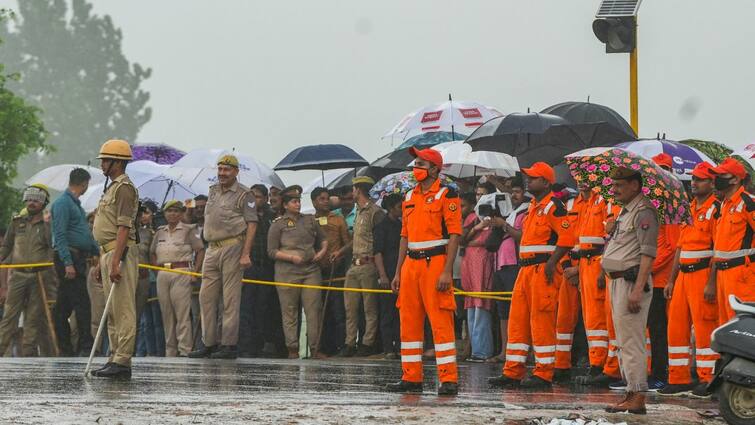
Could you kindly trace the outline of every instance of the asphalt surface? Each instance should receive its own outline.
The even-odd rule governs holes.
[[[552,390],[535,392],[490,390],[486,382],[487,377],[500,374],[500,365],[460,363],[460,394],[456,397],[437,397],[434,364],[425,363],[425,393],[421,395],[401,395],[382,391],[383,384],[399,380],[401,371],[399,362],[367,359],[330,359],[326,361],[301,360],[241,359],[235,361],[152,358],[135,359],[132,380],[123,382],[83,377],[86,358],[0,358],[0,423],[27,424],[45,423],[66,424],[160,424],[171,423],[194,424],[265,423],[305,424],[389,423],[491,423],[526,424],[535,419],[567,418],[571,414],[590,419],[602,418],[612,423],[647,424],[719,424],[720,420],[702,418],[697,412],[717,408],[713,402],[693,399],[650,396],[647,416],[604,413],[603,407],[619,398],[619,394],[605,390],[555,386]]]

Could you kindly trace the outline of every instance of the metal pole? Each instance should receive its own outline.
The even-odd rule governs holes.
[[[41,295],[46,318],[48,326],[48,328],[54,351],[56,358],[60,355],[59,347],[55,330],[51,314],[49,308],[47,295],[41,274],[41,272],[36,272],[39,288]]]
[[[635,16],[635,47],[630,54],[630,116],[631,126],[639,138],[638,97],[638,71],[637,67],[638,57],[638,40],[636,28],[637,28],[637,19]]]
[[[103,313],[100,322],[96,336],[90,354],[84,373],[85,377],[89,377],[91,365],[94,355],[96,350],[100,344],[102,336],[102,332],[104,328],[107,318],[115,284],[111,283]]]

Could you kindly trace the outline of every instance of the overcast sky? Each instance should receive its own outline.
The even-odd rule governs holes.
[[[505,112],[537,110],[562,101],[586,99],[612,107],[628,119],[628,54],[607,55],[592,32],[591,25],[599,0],[541,0],[457,1],[421,0],[340,1],[162,0],[95,0],[95,13],[110,15],[123,32],[126,57],[154,70],[146,84],[154,114],[136,142],[165,142],[186,150],[209,146],[235,148],[273,165],[296,146],[320,143],[347,143],[370,161],[390,150],[390,145],[379,138],[408,112],[424,105],[445,100],[450,92],[457,100],[476,100]],[[639,35],[640,135],[647,138],[665,132],[670,139],[697,138],[721,141],[735,148],[755,140],[753,51],[755,0],[645,0],[640,8]],[[0,0],[0,4],[15,5],[11,0]]]

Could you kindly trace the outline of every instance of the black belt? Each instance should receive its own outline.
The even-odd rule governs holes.
[[[551,256],[550,254],[540,253],[541,254],[536,254],[532,257],[524,258],[519,258],[519,266],[527,266],[541,264],[547,262]]]
[[[717,270],[724,270],[729,269],[743,265],[746,263],[746,259],[749,258],[751,262],[755,262],[755,253],[753,255],[735,258],[724,261],[719,261],[715,263]]]
[[[679,271],[683,273],[691,273],[711,267],[710,266],[710,258],[705,258],[695,263],[687,264],[679,264]]]
[[[599,246],[601,247],[584,250],[580,250],[580,258],[586,258],[588,259],[594,257],[599,256],[603,254],[604,246]]]
[[[441,245],[430,248],[422,250],[409,250],[407,254],[411,259],[419,260],[420,259],[425,259],[429,261],[431,257],[446,254],[446,245]]]
[[[573,260],[579,260],[581,257],[581,251],[569,251],[569,258]]]

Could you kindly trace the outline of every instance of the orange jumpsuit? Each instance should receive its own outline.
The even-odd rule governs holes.
[[[574,235],[569,232],[570,224],[565,206],[550,193],[538,201],[532,200],[524,223],[519,254],[521,267],[515,283],[510,310],[508,332],[509,339],[506,349],[506,360],[502,374],[511,379],[522,380],[526,373],[526,359],[531,345],[534,352],[536,364],[533,374],[547,381],[552,381],[554,370],[556,343],[556,328],[558,293],[562,279],[563,271],[560,264],[556,267],[552,282],[548,283],[545,274],[545,264],[555,250],[557,246],[569,248],[574,247]]]
[[[571,369],[571,354],[574,330],[578,322],[580,305],[579,294],[579,287],[572,285],[564,276],[559,291],[559,296],[556,329],[556,335],[557,339],[555,369]],[[590,203],[590,198],[586,199],[579,193],[575,198],[569,199],[566,204],[567,214],[570,224],[569,229],[565,231],[572,233],[573,241],[577,240],[578,233],[586,216],[585,212]],[[570,258],[562,262],[562,267],[578,267],[579,259],[579,245],[575,246],[569,254]]]
[[[429,319],[432,330],[439,378],[441,382],[458,382],[454,327],[455,302],[452,287],[444,292],[438,292],[436,286],[445,266],[447,255],[444,253],[415,259],[407,255],[400,272],[400,284],[397,304],[400,316],[401,357],[403,373],[402,380],[421,384],[423,379],[422,359],[425,316]],[[428,191],[423,193],[419,185],[407,193],[403,203],[402,238],[407,238],[409,254],[441,249],[446,245],[450,234],[461,235],[462,228],[460,199],[454,191],[442,185],[437,179]]]
[[[711,382],[714,364],[719,356],[710,348],[711,334],[718,324],[718,308],[716,303],[708,303],[704,298],[704,290],[710,275],[710,262],[713,255],[713,239],[720,208],[720,204],[712,194],[706,201],[699,205],[695,199],[691,205],[693,223],[682,227],[679,241],[680,257],[680,271],[676,280],[672,297],[669,304],[668,341],[669,367],[669,384],[691,384],[690,363],[690,329],[694,325],[695,333],[697,374],[701,382]]]
[[[670,224],[661,224],[659,228],[657,250],[657,255],[653,263],[652,270],[653,288],[665,288],[670,276],[679,236],[679,229],[678,225]]]
[[[728,298],[732,294],[736,296],[742,301],[755,302],[755,198],[740,187],[730,199],[723,202],[721,208],[721,216],[718,223],[714,240],[714,262],[716,262],[719,317],[719,323],[723,324],[735,316],[730,306]]]

